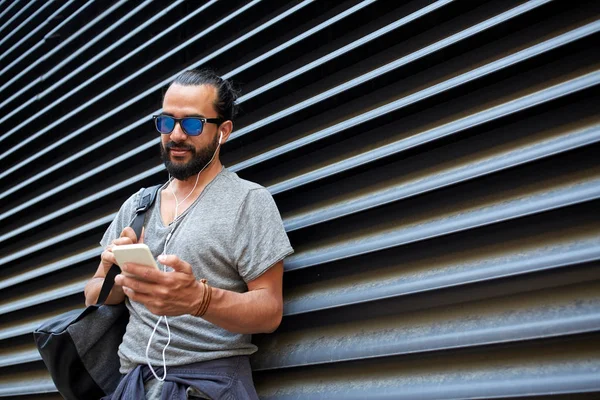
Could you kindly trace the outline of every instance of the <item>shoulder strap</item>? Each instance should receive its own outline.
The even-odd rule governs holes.
[[[144,221],[145,215],[144,215],[147,210],[155,201],[158,190],[162,185],[157,185],[149,188],[144,188],[142,193],[141,193],[136,211],[136,215],[133,221],[130,226],[132,227],[138,239],[140,238],[141,233]]]
[[[130,225],[136,234],[137,238],[140,237],[145,217],[145,213],[154,202],[159,188],[163,185],[156,185],[148,188],[144,188],[140,196],[134,219]],[[108,296],[114,285],[114,279],[121,271],[117,264],[113,264],[107,274],[105,278],[96,304],[100,305],[104,303],[108,297]]]

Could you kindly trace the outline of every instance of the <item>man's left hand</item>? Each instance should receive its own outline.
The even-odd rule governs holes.
[[[128,273],[139,277],[119,275],[115,278],[115,282],[123,287],[124,293],[132,301],[143,303],[154,315],[178,316],[192,313],[195,309],[196,300],[202,292],[201,283],[196,280],[190,264],[173,255],[162,255],[157,258],[164,265],[174,269],[170,272],[164,272],[148,266],[130,263],[124,265],[123,270]]]

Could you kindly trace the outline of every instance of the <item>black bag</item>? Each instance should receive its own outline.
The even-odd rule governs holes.
[[[108,305],[104,304],[114,284],[114,277],[121,272],[117,265],[113,265],[107,274],[100,292],[97,303],[82,310],[73,310],[45,322],[33,332],[35,341],[42,358],[60,394],[67,399],[98,399],[115,390],[121,378],[119,371],[120,364],[117,352],[130,316],[124,303],[117,305]],[[131,225],[139,239],[144,220],[144,213],[153,203],[160,185],[144,189],[137,208],[135,217]]]

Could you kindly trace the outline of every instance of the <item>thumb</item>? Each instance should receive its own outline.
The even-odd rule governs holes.
[[[164,265],[172,268],[176,271],[189,274],[192,274],[192,270],[190,264],[182,260],[176,255],[166,255],[162,254],[157,259],[160,263]]]
[[[121,238],[126,237],[130,239],[131,239],[132,243],[136,243],[137,241],[137,237],[134,230],[130,227],[127,227],[123,229],[120,235]]]

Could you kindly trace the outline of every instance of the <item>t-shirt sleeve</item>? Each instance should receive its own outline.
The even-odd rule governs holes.
[[[129,225],[135,215],[135,205],[137,204],[139,195],[141,190],[129,197],[123,204],[113,220],[105,232],[99,244],[104,248],[114,240],[119,237],[123,229]]]
[[[251,281],[259,277],[273,265],[287,256],[293,253],[293,249],[286,234],[280,214],[270,193],[264,188],[257,188],[249,191],[238,212],[234,228],[233,245],[237,269],[241,277],[247,282]]]

